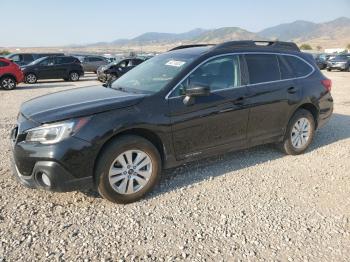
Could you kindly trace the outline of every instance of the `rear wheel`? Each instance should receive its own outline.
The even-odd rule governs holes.
[[[12,90],[16,88],[16,82],[14,78],[10,76],[6,76],[2,78],[1,77],[0,83],[1,87],[6,90]]]
[[[30,73],[26,75],[25,78],[25,82],[31,84],[33,84],[37,82],[37,78],[35,74],[31,73]]]
[[[308,111],[304,109],[300,109],[294,114],[289,123],[287,129],[284,139],[280,146],[283,152],[290,155],[295,155],[302,154],[308,147],[311,143],[313,139],[315,131],[315,121],[313,115]]]
[[[160,176],[161,170],[161,159],[158,151],[154,145],[146,139],[136,136],[125,136],[114,140],[104,149],[98,161],[95,174],[98,191],[104,198],[116,203],[130,203],[138,200],[151,190],[157,182]]]
[[[72,72],[70,72],[69,75],[69,80],[75,82],[73,81],[78,81],[80,77],[78,73],[74,71]]]

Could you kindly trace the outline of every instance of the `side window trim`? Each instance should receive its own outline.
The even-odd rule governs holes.
[[[169,91],[165,97],[166,100],[180,97],[182,96],[174,96],[172,97],[171,95],[182,82],[191,74],[202,65],[211,60],[219,57],[231,55],[236,55],[257,54],[269,54],[285,56],[291,56],[296,58],[300,60],[306,64],[312,69],[310,73],[304,76],[300,77],[296,77],[274,81],[259,83],[253,84],[249,84],[249,82],[245,85],[243,85],[239,87],[233,87],[236,88],[240,88],[244,87],[257,85],[277,82],[286,81],[297,79],[303,79],[308,77],[314,73],[315,72],[315,68],[307,61],[303,58],[296,55],[283,53],[263,52],[242,52],[238,53],[227,53],[214,56],[211,57],[203,61],[194,68],[187,74]],[[248,79],[249,81],[249,77],[248,75]],[[241,56],[240,59],[242,59]],[[241,73],[242,75],[242,70]]]

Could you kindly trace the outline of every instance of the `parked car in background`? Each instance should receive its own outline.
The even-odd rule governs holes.
[[[61,53],[13,53],[8,55],[5,57],[11,60],[21,66],[24,65],[26,65],[42,57],[51,56],[62,56],[65,54]]]
[[[344,54],[345,55],[338,55],[333,58],[328,60],[327,63],[327,71],[337,70],[344,71],[350,71],[350,60],[349,56]]]
[[[99,67],[103,65],[107,65],[109,62],[107,58],[100,56],[84,56],[86,57],[82,57],[80,61],[81,61],[83,68],[85,72],[92,72],[97,73],[98,66]]]
[[[40,58],[25,66],[21,67],[23,72],[25,76],[25,82],[30,84],[34,84],[40,79],[57,79],[62,78],[66,81],[78,81],[80,77],[84,75],[84,72],[80,60],[72,56],[49,56],[47,57]]]
[[[97,74],[98,80],[102,82],[113,81],[132,69],[133,68],[138,65],[142,63],[144,60],[139,58],[127,58],[117,62],[113,62],[107,65],[99,67],[97,71]]]
[[[257,43],[253,41],[235,41],[212,46],[185,47],[159,55],[143,63],[119,78],[108,88],[95,87],[79,88],[39,97],[26,102],[21,107],[16,127],[11,131],[15,175],[21,183],[28,187],[57,191],[67,191],[95,185],[101,195],[112,202],[129,203],[141,198],[152,189],[159,179],[163,168],[171,168],[188,162],[231,151],[268,143],[277,143],[285,154],[296,155],[304,153],[312,142],[316,131],[328,122],[333,112],[333,100],[331,94],[331,81],[322,74],[310,55],[301,53],[295,43],[277,42]]]
[[[317,65],[320,70],[326,69],[327,67],[327,61],[325,57],[321,54],[319,54],[314,57]]]
[[[18,83],[23,82],[24,77],[23,73],[18,65],[10,60],[5,58],[0,58],[0,86],[2,89],[9,90],[15,89]]]

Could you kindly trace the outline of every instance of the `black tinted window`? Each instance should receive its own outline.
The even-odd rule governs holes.
[[[0,61],[0,67],[4,67],[9,65],[9,63],[2,61]]]
[[[51,58],[47,58],[45,59],[41,62],[39,64],[40,66],[44,66],[53,65],[53,59]]]
[[[298,58],[293,56],[289,56],[285,55],[284,57],[290,66],[294,73],[295,77],[302,77],[307,75],[312,72],[312,68],[307,64],[305,62]]]
[[[134,59],[133,61],[133,65],[137,65],[143,62],[141,61],[143,60],[138,59]]]
[[[23,60],[27,62],[30,62],[34,60],[32,55],[30,54],[23,54]]]
[[[281,78],[284,79],[290,79],[295,77],[292,69],[286,60],[285,61],[285,56],[280,56],[279,54],[278,59],[281,74]]]
[[[55,58],[56,60],[56,64],[66,64],[71,63],[75,60],[71,57],[57,57]]]
[[[95,57],[90,57],[89,60],[91,62],[97,62],[104,61],[104,59],[103,58]]]
[[[280,80],[280,75],[277,58],[276,55],[262,54],[249,54],[244,56],[246,60],[249,73],[250,84],[253,84],[266,82]]]

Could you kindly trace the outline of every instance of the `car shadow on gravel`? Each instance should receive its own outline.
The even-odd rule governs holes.
[[[224,154],[213,157],[191,162],[179,167],[163,171],[160,182],[153,192],[148,195],[145,199],[150,199],[171,191],[187,187],[200,182],[224,175],[228,173],[232,172],[281,158],[286,156],[273,144],[269,144]],[[339,141],[350,138],[350,115],[334,114],[329,123],[318,131],[311,146],[306,153],[310,152]],[[86,196],[100,198],[99,194],[94,190],[83,191]]]
[[[162,175],[160,186],[158,186],[154,192],[150,194],[147,198],[155,197],[164,193],[187,187],[193,184],[230,173],[239,170],[281,158],[286,156],[274,144],[270,144],[225,154],[218,156],[189,163],[183,166],[172,169],[165,170]],[[331,120],[322,128],[318,130],[312,144],[306,153],[311,152],[325,146],[350,138],[350,115],[337,114],[333,114]]]

